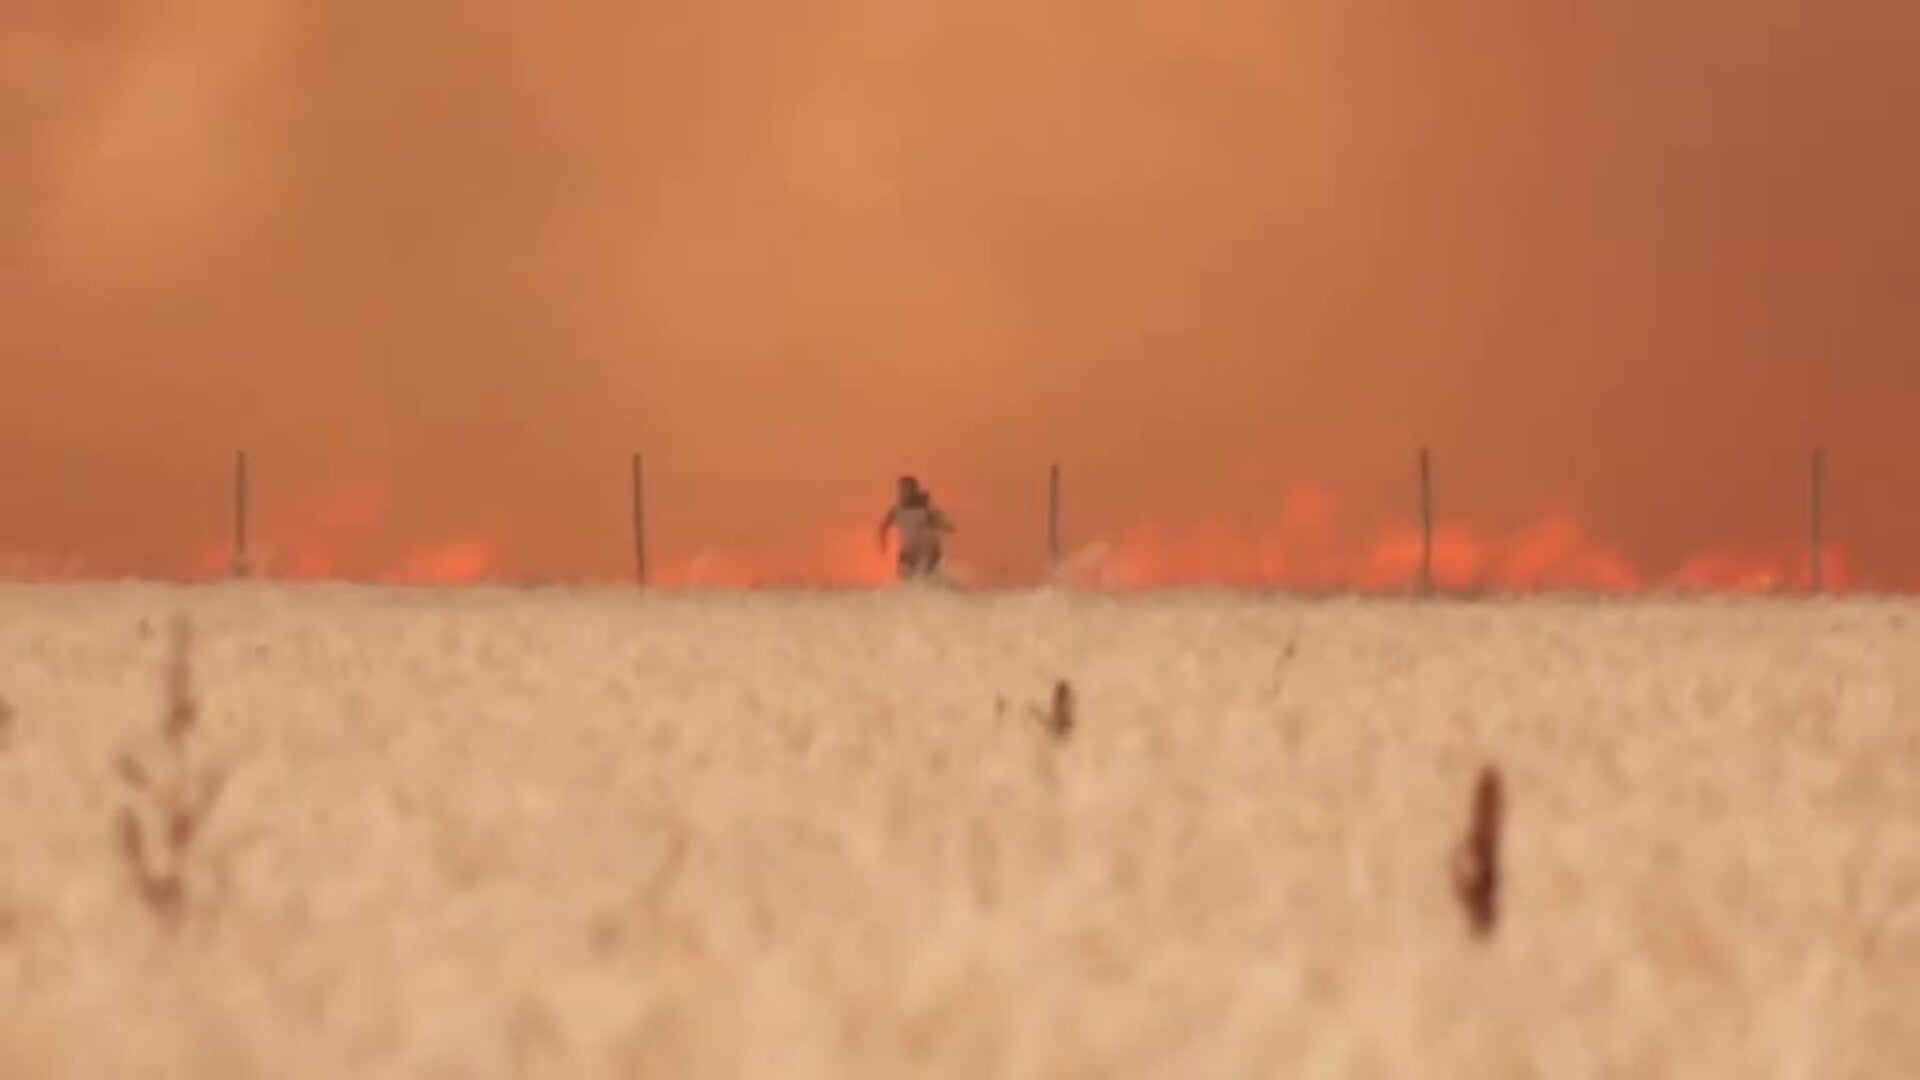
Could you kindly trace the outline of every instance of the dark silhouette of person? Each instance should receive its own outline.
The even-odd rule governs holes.
[[[933,503],[931,493],[921,486],[917,478],[909,475],[898,479],[896,501],[887,511],[879,526],[879,543],[884,550],[889,529],[897,532],[899,540],[896,570],[901,581],[933,577],[937,574],[942,558],[942,535],[955,531],[950,518]]]

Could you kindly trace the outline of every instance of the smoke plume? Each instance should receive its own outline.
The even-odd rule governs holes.
[[[1287,516],[1289,492],[1324,493],[1353,532],[1320,562],[1364,569],[1414,513],[1413,454],[1430,444],[1444,516],[1478,536],[1581,535],[1568,557],[1666,575],[1718,550],[1792,551],[1804,541],[1806,452],[1824,442],[1831,462],[1830,531],[1867,583],[1918,585],[1920,362],[1920,146],[1919,11],[1876,0],[1379,3],[1231,0],[1133,6],[1078,0],[427,4],[274,0],[13,0],[0,18],[0,337],[9,410],[0,427],[0,552],[119,573],[196,567],[225,542],[230,454],[251,451],[262,545],[319,572],[382,574],[446,550],[473,573],[616,576],[628,566],[627,453],[646,451],[651,544],[659,559],[859,560],[897,472],[923,475],[962,523],[956,557],[988,580],[1038,569],[1046,463],[1063,461],[1074,549],[1147,530],[1258,529]]]

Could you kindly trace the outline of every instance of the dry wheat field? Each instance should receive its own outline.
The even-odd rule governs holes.
[[[1920,1077],[1920,607],[1893,600],[1424,603],[1192,593],[1157,596],[919,591],[635,595],[630,591],[105,585],[0,587],[0,1076],[12,1078],[825,1078]],[[1450,877],[1481,765],[1499,767],[1505,799],[1495,928],[1476,938]]]

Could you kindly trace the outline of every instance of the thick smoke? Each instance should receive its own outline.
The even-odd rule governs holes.
[[[0,329],[10,410],[0,429],[0,549],[121,569],[165,570],[221,541],[230,451],[252,450],[263,528],[291,533],[342,502],[385,508],[339,545],[344,569],[373,569],[429,545],[485,539],[510,573],[617,574],[626,557],[626,453],[646,450],[656,551],[798,550],[874,519],[895,472],[917,470],[956,504],[970,561],[990,574],[1028,568],[1039,553],[1045,462],[1065,460],[1077,541],[1136,522],[1267,513],[1299,482],[1326,485],[1358,521],[1405,516],[1416,445],[1433,444],[1448,512],[1499,529],[1559,511],[1648,565],[1673,565],[1699,549],[1796,541],[1805,450],[1830,445],[1835,524],[1870,578],[1901,573],[1920,542],[1920,500],[1904,479],[1920,444],[1915,281],[1920,144],[1904,104],[1920,97],[1920,14],[1871,0],[1576,4],[1483,0],[1452,6],[1236,0],[1131,7],[1077,0],[857,3],[297,3],[292,0],[14,0],[0,18]]]

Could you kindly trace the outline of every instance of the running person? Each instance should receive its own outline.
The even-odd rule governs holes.
[[[932,577],[937,573],[942,557],[942,534],[955,531],[951,521],[943,511],[933,505],[931,495],[913,476],[901,476],[898,481],[897,500],[884,515],[879,528],[879,542],[884,550],[889,529],[898,531],[899,543],[896,571],[901,581]]]

